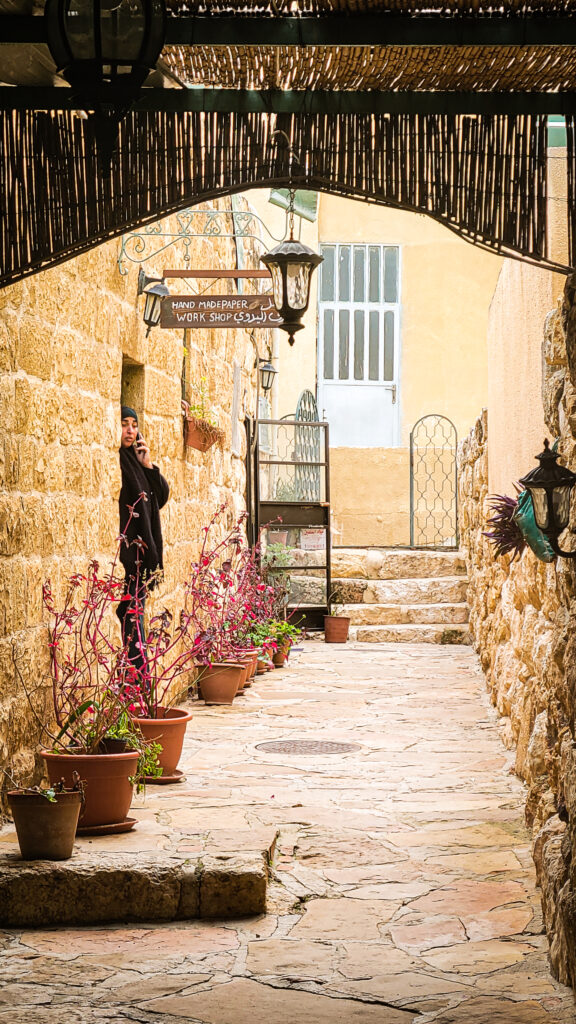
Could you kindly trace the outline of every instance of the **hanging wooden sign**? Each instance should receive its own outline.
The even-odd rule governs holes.
[[[271,295],[169,295],[162,299],[160,327],[168,329],[180,328],[206,328],[210,329],[231,328],[272,328],[282,324],[282,318],[274,306]]]

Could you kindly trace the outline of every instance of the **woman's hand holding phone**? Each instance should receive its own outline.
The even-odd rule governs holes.
[[[152,468],[152,463],[150,457],[150,451],[142,435],[139,432],[134,443],[134,447],[137,457],[141,464],[147,468]]]

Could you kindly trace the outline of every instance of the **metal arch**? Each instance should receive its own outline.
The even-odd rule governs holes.
[[[297,425],[295,429],[295,459],[304,465],[296,465],[295,476],[295,484],[300,500],[311,501],[316,501],[320,500],[321,481],[320,476],[320,466],[315,464],[320,462],[321,439],[319,426]],[[317,424],[319,420],[318,411],[316,400],[312,392],[306,388],[301,394],[297,403],[295,419],[299,424]]]
[[[410,434],[410,546],[429,548],[458,548],[457,454],[457,432],[455,424],[447,417],[439,414],[429,414],[420,418],[415,424]]]
[[[311,390],[305,389],[300,395],[297,403],[295,416],[296,420],[312,422],[319,422],[317,402]]]

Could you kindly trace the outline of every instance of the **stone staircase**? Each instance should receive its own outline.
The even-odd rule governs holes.
[[[341,614],[350,615],[350,639],[367,642],[418,642],[459,644],[469,642],[466,568],[464,557],[457,551],[445,551],[376,548],[366,549],[342,549],[332,550],[332,584],[333,600],[344,606]]]

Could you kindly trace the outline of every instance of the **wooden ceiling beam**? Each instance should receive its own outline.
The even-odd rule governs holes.
[[[137,111],[180,113],[190,111],[233,113],[328,114],[512,114],[551,114],[562,115],[571,114],[576,108],[576,91],[560,93],[548,92],[467,92],[427,91],[313,91],[272,91],[191,88],[187,89],[144,89],[133,108]],[[91,110],[70,88],[18,87],[0,87],[0,110]]]
[[[572,45],[576,44],[576,18],[563,15],[535,16],[465,16],[374,14],[304,16],[246,17],[237,12],[233,15],[168,17],[165,45],[224,46],[325,46],[336,47],[359,46],[501,46],[506,47]],[[35,44],[47,42],[42,16],[12,15],[0,14],[0,43]]]

